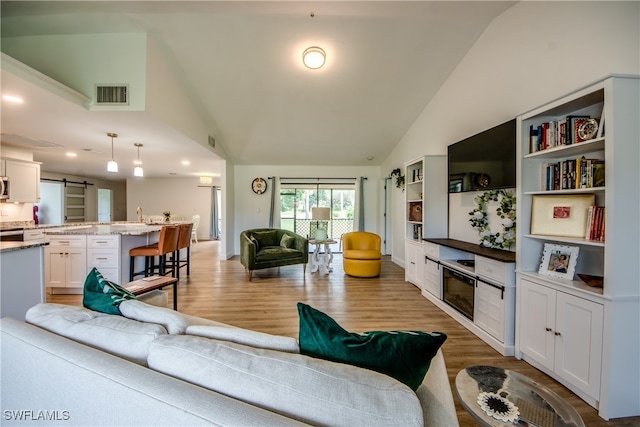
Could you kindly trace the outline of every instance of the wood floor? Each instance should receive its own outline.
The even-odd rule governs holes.
[[[190,277],[186,278],[186,270],[182,270],[178,293],[178,308],[181,312],[267,333],[297,337],[298,325],[297,302],[303,302],[330,315],[345,329],[352,331],[408,329],[445,332],[448,337],[443,349],[451,385],[460,369],[472,365],[493,365],[519,372],[550,388],[564,398],[577,409],[587,426],[627,426],[640,427],[640,417],[619,419],[606,422],[597,416],[597,411],[585,403],[566,388],[531,366],[512,357],[504,357],[449,317],[422,296],[416,287],[404,281],[404,269],[392,263],[388,257],[383,261],[382,276],[372,279],[358,279],[343,275],[341,255],[334,256],[334,272],[324,276],[308,272],[303,275],[303,266],[290,266],[253,272],[253,281],[249,282],[243,267],[237,257],[221,262],[218,257],[219,241],[198,242],[192,246],[192,264]],[[48,295],[48,302],[81,305],[81,295]],[[459,404],[453,392],[461,427],[478,425]]]

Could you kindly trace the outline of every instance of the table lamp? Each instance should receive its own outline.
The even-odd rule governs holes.
[[[330,208],[312,207],[312,220],[315,220],[317,223],[317,229],[315,233],[315,241],[322,241],[327,240],[328,235],[327,232],[327,221],[330,220]]]

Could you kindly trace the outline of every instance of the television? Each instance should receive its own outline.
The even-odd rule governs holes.
[[[493,189],[514,188],[516,184],[516,120],[514,119],[450,145],[448,147],[448,161],[449,193],[489,190]]]

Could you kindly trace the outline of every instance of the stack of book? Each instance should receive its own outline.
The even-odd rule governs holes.
[[[567,116],[566,118],[554,121],[545,122],[537,126],[530,125],[530,153],[536,152],[562,145],[569,145],[579,143],[586,140],[579,137],[578,130],[581,124],[590,119],[590,116]]]
[[[587,159],[583,157],[576,159],[572,159],[551,163],[544,163],[542,166],[542,188],[547,191],[603,187],[605,184],[605,161],[597,159]]]
[[[605,207],[601,206],[590,206],[588,210],[587,219],[587,228],[585,238],[588,240],[605,241]]]

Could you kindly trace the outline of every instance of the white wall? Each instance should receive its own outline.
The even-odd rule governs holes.
[[[235,208],[234,254],[239,255],[239,234],[244,230],[253,228],[268,227],[270,206],[271,188],[271,181],[266,179],[271,176],[284,177],[333,177],[354,178],[363,176],[367,178],[364,185],[365,189],[365,230],[382,235],[382,225],[380,212],[382,201],[381,193],[383,182],[380,172],[380,168],[376,166],[359,167],[323,166],[257,166],[235,165]],[[267,182],[269,187],[266,193],[257,196],[251,189],[251,182],[257,177],[263,177]]]
[[[518,115],[613,73],[640,74],[640,2],[519,2],[496,18],[487,28],[382,165],[382,171],[386,174],[406,161],[424,154],[445,154],[448,145],[510,119]],[[393,192],[393,259],[404,259],[403,192]],[[463,227],[472,228],[468,220],[463,223],[449,224],[449,228]]]
[[[155,215],[162,215],[162,211],[169,210],[174,216],[182,216],[189,220],[193,214],[199,214],[202,218],[197,232],[199,240],[208,240],[210,231],[209,219],[211,214],[211,187],[198,187],[199,178],[186,178],[182,179],[172,178],[130,178],[127,179],[126,216],[127,221],[137,221],[136,207],[142,206],[144,216]],[[214,185],[219,185],[219,180],[214,179]]]

